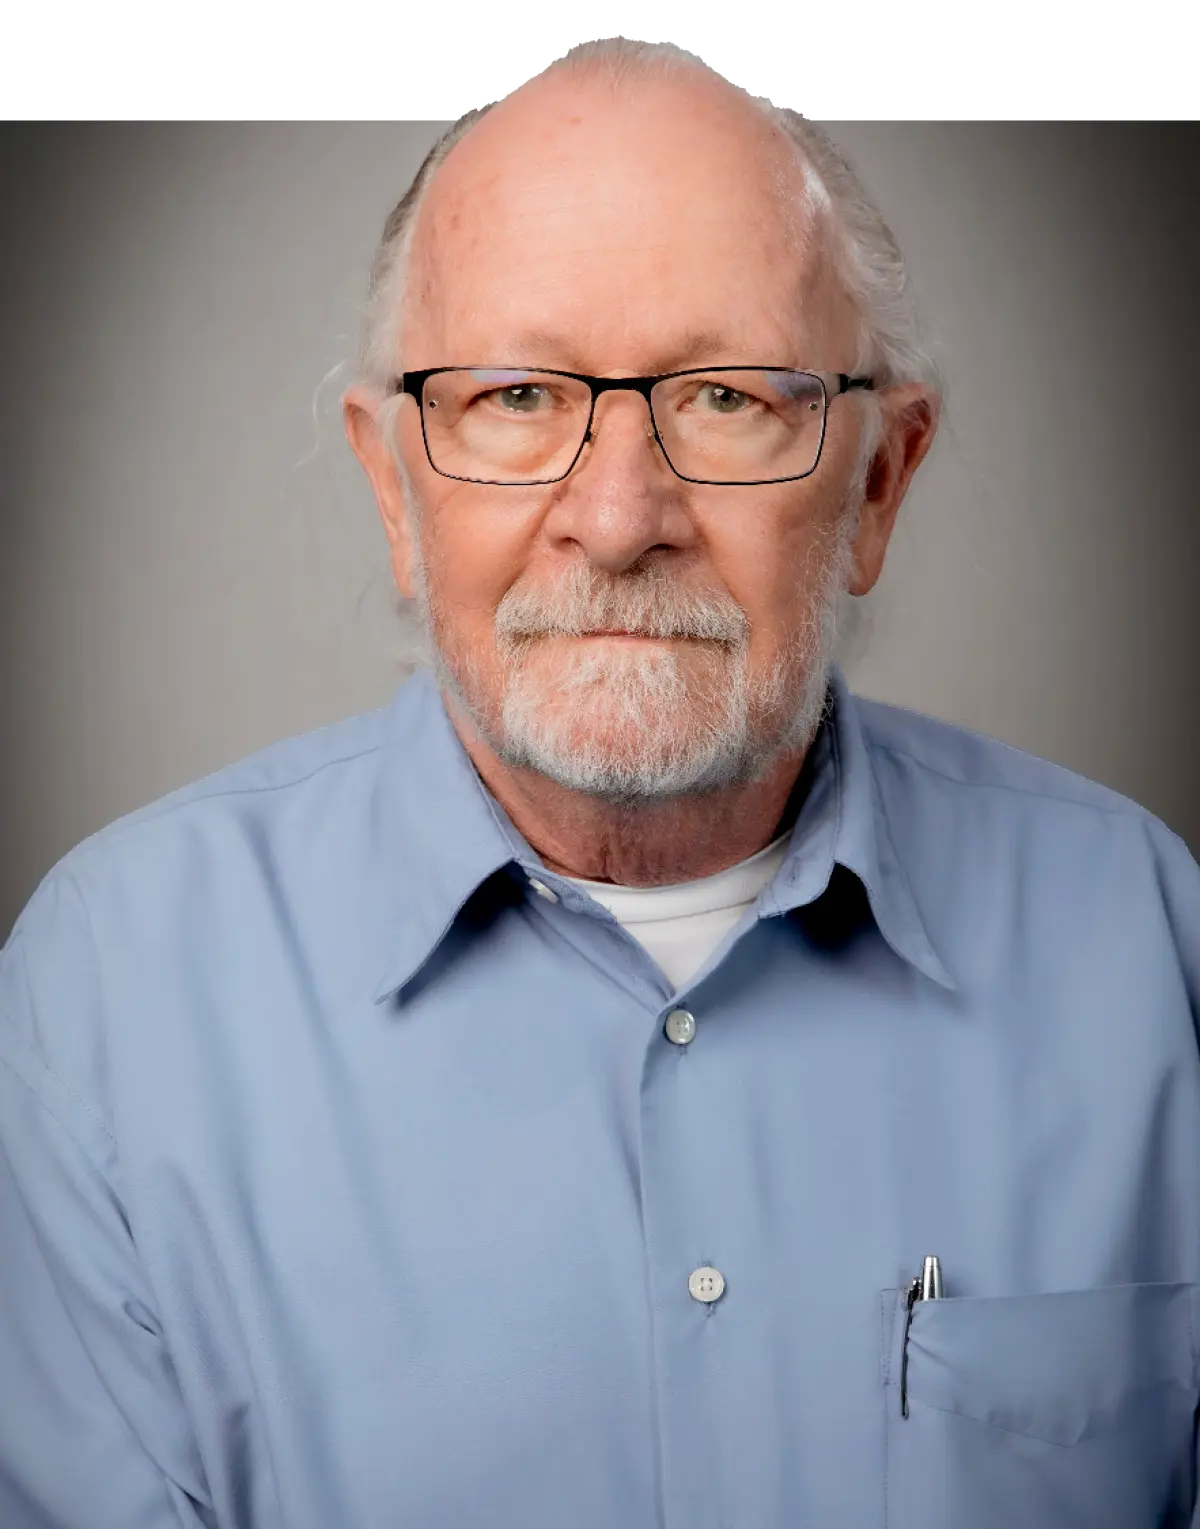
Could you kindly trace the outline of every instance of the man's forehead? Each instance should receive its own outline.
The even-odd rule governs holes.
[[[550,313],[579,294],[608,306],[608,324],[643,328],[638,299],[678,309],[674,346],[705,359],[703,335],[735,342],[740,310],[759,293],[769,301],[817,296],[826,287],[823,230],[808,208],[803,173],[790,143],[763,115],[727,87],[725,96],[706,81],[645,85],[627,99],[585,85],[569,95],[541,80],[496,107],[457,145],[432,183],[418,218],[411,271],[413,307],[450,321],[481,305],[499,327],[535,330],[540,305]],[[576,311],[567,329],[577,329],[581,315]]]
[[[715,364],[751,363],[839,370],[853,361],[836,353],[853,327],[853,314],[840,294],[830,300],[826,281],[785,291],[777,301],[764,301],[757,290],[733,302],[715,285],[681,294],[642,289],[635,280],[611,283],[592,274],[566,279],[552,292],[544,281],[511,281],[503,289],[491,284],[485,300],[474,300],[470,280],[422,284],[410,295],[402,347],[406,366],[490,364],[529,365],[604,375],[652,374]]]
[[[730,200],[762,199],[777,218],[789,219],[792,234],[804,207],[805,175],[786,136],[744,94],[714,75],[697,70],[675,77],[639,81],[618,92],[593,78],[550,74],[537,78],[498,104],[457,144],[433,180],[426,197],[427,223],[445,234],[471,228],[501,205],[536,205],[545,189],[553,192],[547,215],[575,177],[580,195],[568,199],[574,212],[582,207],[632,203],[675,185],[693,201],[699,214]]]
[[[490,280],[478,280],[478,268],[467,260],[452,272],[432,270],[413,283],[405,310],[402,349],[407,367],[507,362],[605,375],[654,373],[735,361],[841,370],[853,363],[850,355],[835,355],[855,326],[854,310],[828,277],[824,263],[811,265],[811,279],[802,279],[799,261],[794,266],[796,279],[780,284],[772,297],[757,283],[746,285],[733,261],[722,263],[723,283],[716,274],[684,291],[671,283],[653,284],[631,271],[557,269],[552,280],[541,273],[490,271]]]

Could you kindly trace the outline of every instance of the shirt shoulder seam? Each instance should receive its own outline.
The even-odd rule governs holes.
[[[0,1062],[32,1097],[40,1108],[52,1118],[90,1162],[95,1166],[92,1149],[49,1102],[9,1046],[0,1043]],[[36,1066],[44,1076],[92,1122],[114,1148],[119,1151],[119,1143],[105,1122],[93,1108],[72,1089],[41,1058],[36,1058]]]
[[[117,1139],[103,1115],[48,1064],[18,1031],[9,1030],[12,1040],[29,1059],[30,1070],[47,1078],[104,1135],[114,1148],[120,1148]],[[37,1101],[83,1151],[88,1150],[62,1118],[52,1109],[33,1080],[11,1055],[0,1049],[0,1058],[34,1096]],[[70,870],[64,870],[64,879],[73,889],[78,900],[92,945],[96,949],[95,931],[86,898]],[[25,980],[31,992],[33,986],[29,975],[26,949],[23,942],[14,949],[25,970]]]
[[[62,870],[69,875],[94,855],[100,853],[109,841],[135,831],[143,825],[159,821],[196,803],[235,797],[257,795],[297,786],[329,769],[381,751],[382,745],[379,741],[354,751],[325,760],[302,773],[280,780],[254,785],[216,785],[204,790],[202,782],[180,788],[180,799],[152,802],[100,828],[79,843],[63,857]]]
[[[1143,821],[1152,816],[1147,809],[1133,801],[1113,803],[1080,799],[1069,794],[1037,789],[1013,782],[995,779],[972,779],[959,775],[952,774],[904,748],[895,744],[885,742],[870,734],[871,750],[905,759],[927,772],[950,783],[971,788],[1006,790],[1019,795],[1089,810],[1103,812],[1137,821]],[[1112,790],[1097,783],[1091,783],[1106,792]]]

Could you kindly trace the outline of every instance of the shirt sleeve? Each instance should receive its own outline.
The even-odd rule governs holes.
[[[0,1522],[7,1529],[215,1529],[218,1523],[169,1354],[116,1186],[119,1164],[117,1144],[89,1090],[82,1059],[103,1049],[79,1032],[96,1019],[95,965],[84,911],[72,889],[48,878],[24,912],[0,956]]]

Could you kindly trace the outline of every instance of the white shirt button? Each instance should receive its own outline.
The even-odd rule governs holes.
[[[716,1268],[709,1266],[701,1266],[692,1272],[688,1280],[688,1286],[691,1296],[698,1301],[708,1304],[717,1301],[724,1292],[725,1284],[723,1276]]]
[[[556,903],[560,900],[558,894],[541,881],[533,877],[529,877],[529,886],[538,894],[547,900],[552,903]]]
[[[667,1015],[664,1027],[666,1037],[675,1044],[686,1045],[694,1038],[696,1031],[696,1023],[693,1015],[685,1009],[675,1009]]]

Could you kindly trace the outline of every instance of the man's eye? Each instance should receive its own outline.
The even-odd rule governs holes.
[[[524,413],[531,413],[543,408],[548,400],[548,391],[544,386],[536,384],[515,384],[487,393],[485,397],[494,402],[502,409],[509,412]]]
[[[718,413],[727,414],[740,412],[751,406],[754,401],[745,393],[726,385],[713,382],[707,382],[702,384],[696,396],[696,402],[699,407]]]

